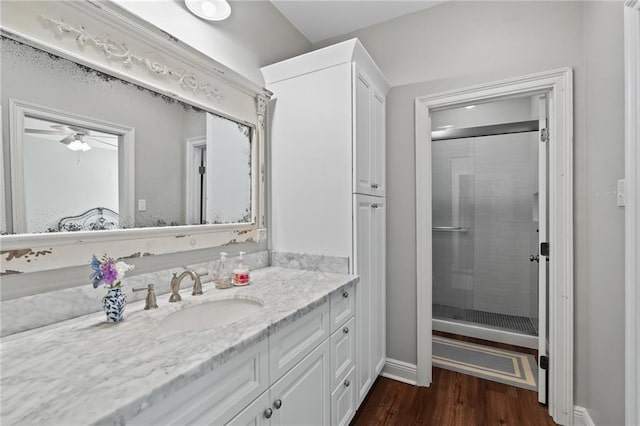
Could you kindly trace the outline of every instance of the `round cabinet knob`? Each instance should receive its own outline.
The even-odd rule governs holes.
[[[274,401],[273,405],[275,409],[280,409],[282,405],[282,403],[281,399],[278,399]]]
[[[349,297],[349,293],[346,291],[344,291],[342,295],[344,297],[342,298],[347,298]]]
[[[344,384],[345,387],[349,387],[350,386],[350,382],[349,380],[345,380],[343,384]]]
[[[344,327],[343,329],[343,333],[346,334],[350,333],[349,332],[349,331],[348,327]]]
[[[263,414],[265,418],[270,419],[268,418],[272,417],[273,412],[271,408],[267,408],[264,412]]]

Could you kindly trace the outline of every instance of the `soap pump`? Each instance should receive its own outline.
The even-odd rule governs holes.
[[[226,265],[226,260],[227,252],[221,252],[220,257],[218,261],[215,279],[216,288],[220,289],[224,289],[231,288],[232,284],[230,275]]]
[[[245,266],[243,257],[245,252],[240,251],[238,261],[237,267],[233,271],[233,284],[237,286],[241,286],[248,285],[250,281],[248,268]]]

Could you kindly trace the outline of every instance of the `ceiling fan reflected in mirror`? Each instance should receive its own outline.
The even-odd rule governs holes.
[[[117,150],[118,144],[118,136],[110,134],[94,131],[80,127],[60,124],[51,124],[44,128],[25,128],[25,133],[42,135],[63,136],[57,141],[65,145],[72,151],[87,151],[93,148],[92,146],[98,144],[100,148]],[[92,141],[91,145],[86,141]]]

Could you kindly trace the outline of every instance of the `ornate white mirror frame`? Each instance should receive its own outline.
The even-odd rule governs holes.
[[[105,252],[114,257],[130,257],[165,254],[246,242],[258,242],[266,237],[265,220],[264,157],[264,116],[270,92],[228,68],[109,2],[64,0],[52,2],[8,2],[3,5],[1,35],[130,82],[197,107],[248,125],[255,129],[252,157],[252,222],[244,224],[176,226],[172,227],[7,235],[0,236],[0,275],[40,271],[86,264],[93,252]],[[5,204],[2,196],[2,228],[5,228]],[[134,165],[132,160],[125,167],[132,169]]]

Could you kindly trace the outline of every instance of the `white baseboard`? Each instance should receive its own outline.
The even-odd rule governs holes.
[[[574,406],[574,426],[595,426],[595,424],[591,418],[586,408],[578,406]]]
[[[402,382],[413,385],[416,385],[417,373],[417,365],[393,359],[387,358],[381,373],[381,376]]]

